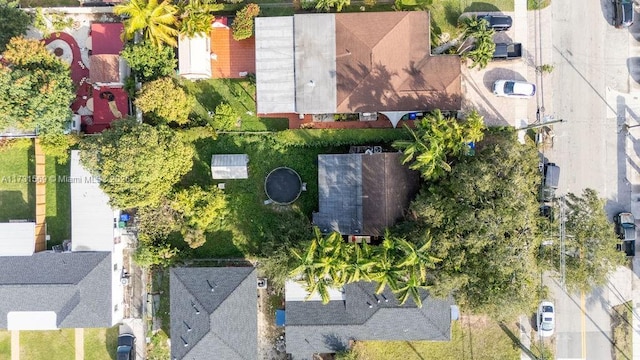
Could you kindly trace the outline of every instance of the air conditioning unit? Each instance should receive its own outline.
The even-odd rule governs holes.
[[[268,284],[267,279],[268,278],[258,278],[257,281],[257,288],[260,289],[267,289]]]

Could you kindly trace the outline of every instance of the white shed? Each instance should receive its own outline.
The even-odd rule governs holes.
[[[210,44],[211,40],[209,36],[201,35],[197,35],[191,38],[183,36],[179,37],[178,46],[179,70],[179,74],[183,77],[191,80],[206,79],[211,78],[211,57]]]
[[[212,155],[211,167],[212,177],[214,179],[244,179],[248,178],[248,173],[247,164],[249,159],[247,154],[223,154],[221,155]]]

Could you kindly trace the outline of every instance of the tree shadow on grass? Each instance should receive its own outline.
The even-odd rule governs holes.
[[[532,359],[538,359],[538,358],[530,349],[526,347],[522,344],[520,340],[504,323],[505,322],[500,322],[499,325],[500,327],[505,333],[512,341],[514,345],[518,347]]]
[[[22,192],[17,190],[12,191],[8,190],[0,191],[0,209],[3,209],[0,213],[0,221],[5,222],[12,220],[33,220],[33,214],[30,210],[30,204],[24,201]]]
[[[117,340],[119,333],[119,326],[114,326],[114,327],[106,329],[106,332],[105,339],[106,337],[105,346],[111,360],[116,360],[117,352],[116,354],[117,348]]]

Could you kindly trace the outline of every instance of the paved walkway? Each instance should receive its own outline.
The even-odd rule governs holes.
[[[45,160],[45,156],[42,150],[39,139],[36,138],[34,147],[35,149],[35,175],[37,180],[35,184],[35,197],[36,201],[35,208],[35,221],[36,225],[35,230],[36,235],[35,244],[35,251],[37,252],[46,250],[46,227],[45,223],[46,217],[46,183]]]
[[[20,358],[20,348],[19,335],[19,331],[15,330],[11,330],[11,360],[19,360]]]
[[[84,360],[84,329],[82,328],[76,328],[75,331],[75,359],[78,360]]]

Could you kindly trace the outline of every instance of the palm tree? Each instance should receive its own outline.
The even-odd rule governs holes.
[[[352,255],[348,260],[343,274],[345,283],[349,283],[361,281],[371,281],[371,271],[376,262],[372,257],[371,247],[364,241],[361,245],[357,244],[354,244],[354,251]]]
[[[402,238],[396,240],[400,248],[404,254],[402,261],[399,265],[399,267],[407,269],[412,274],[417,273],[421,282],[426,282],[427,268],[433,269],[436,263],[442,260],[432,256],[428,252],[431,246],[431,241],[430,239],[419,248],[418,248],[413,244]]]
[[[494,30],[490,28],[488,22],[484,19],[473,16],[464,19],[460,25],[464,28],[461,45],[458,49],[458,53],[464,58],[469,58],[472,62],[471,67],[479,66],[480,69],[485,68],[495,52],[495,44],[493,40]]]
[[[157,47],[163,44],[174,46],[177,44],[176,37],[178,31],[174,27],[177,21],[176,17],[177,9],[169,0],[165,0],[160,3],[156,0],[129,0],[128,2],[114,6],[114,13],[118,15],[124,15],[128,17],[124,21],[125,32],[123,36],[127,39],[132,39],[137,32],[142,32],[144,38],[148,40]]]
[[[222,10],[224,6],[223,4],[217,4],[213,3],[209,0],[183,0],[178,4],[179,14],[179,32],[188,37],[193,37],[197,35],[208,35],[211,30],[211,26],[215,16],[212,12]]]
[[[420,278],[421,275],[416,271],[412,270],[409,274],[407,280],[403,282],[401,287],[394,291],[399,302],[403,305],[410,298],[412,298],[414,302],[418,307],[422,307],[422,295],[420,290],[428,290],[428,288]]]
[[[371,271],[370,278],[379,284],[376,289],[377,294],[382,293],[387,285],[393,291],[398,291],[398,284],[402,279],[402,269],[398,265],[397,256],[398,258],[398,250],[394,242],[386,236],[381,245],[377,249],[377,260]]]

